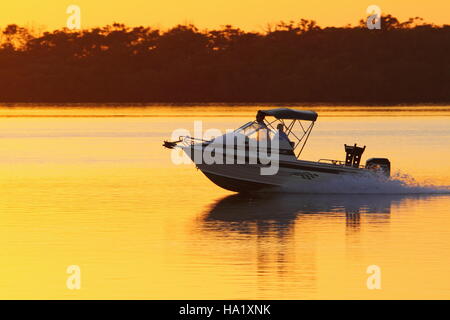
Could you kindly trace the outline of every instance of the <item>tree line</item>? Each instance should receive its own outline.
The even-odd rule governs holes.
[[[362,19],[357,26],[335,27],[321,27],[311,20],[281,22],[261,32],[249,32],[228,25],[216,30],[200,30],[193,25],[179,25],[168,30],[161,30],[149,27],[130,27],[118,24],[78,31],[63,29],[41,33],[15,25],[4,27],[0,33],[0,101],[5,102],[309,102],[342,103],[450,103],[450,25],[441,26],[425,23],[418,17],[402,22],[390,15],[382,17],[381,30],[369,30]]]

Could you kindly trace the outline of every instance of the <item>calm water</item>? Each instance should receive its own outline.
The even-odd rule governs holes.
[[[370,157],[389,157],[398,176],[397,181],[383,186],[366,184],[363,194],[267,194],[250,197],[237,195],[216,187],[191,165],[174,166],[169,152],[160,145],[177,128],[192,129],[194,120],[203,120],[203,128],[233,129],[252,119],[257,107],[212,107],[208,109],[191,107],[109,108],[60,108],[0,107],[0,298],[151,299],[232,299],[425,298],[450,299],[450,194],[444,190],[450,183],[450,107],[353,108],[314,107],[319,113],[319,120],[304,154],[304,159],[344,158],[343,144],[357,143],[368,146],[363,161]],[[69,290],[66,286],[68,265],[78,265],[81,269],[81,290]],[[381,267],[381,290],[368,290],[366,285],[368,265]],[[356,191],[359,186],[336,186],[336,190]]]

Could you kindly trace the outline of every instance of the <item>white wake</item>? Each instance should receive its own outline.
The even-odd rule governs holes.
[[[300,183],[293,185],[284,186],[281,191],[288,192],[316,194],[406,194],[450,194],[450,186],[440,186],[429,183],[419,183],[410,175],[397,172],[388,179],[384,177],[378,177],[371,174],[363,175],[347,175],[337,176],[333,179],[326,182],[306,183]]]

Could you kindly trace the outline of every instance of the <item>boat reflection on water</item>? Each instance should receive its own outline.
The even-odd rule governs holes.
[[[357,229],[361,223],[361,215],[367,217],[366,223],[385,223],[389,221],[392,206],[400,206],[408,200],[417,201],[430,197],[432,195],[370,194],[291,194],[266,193],[253,195],[237,194],[228,196],[221,199],[210,206],[203,217],[203,228],[213,231],[232,231],[244,233],[255,232],[261,235],[270,230],[287,231],[295,223],[310,219],[312,215],[320,215],[320,218],[332,217],[345,217],[347,227]]]
[[[402,194],[286,194],[266,193],[262,194],[246,195],[240,194],[227,196],[211,204],[203,215],[197,220],[195,233],[198,237],[196,250],[203,252],[213,251],[214,262],[218,264],[225,270],[232,270],[236,276],[230,279],[242,288],[258,289],[254,292],[256,298],[301,299],[335,297],[337,291],[341,292],[343,297],[356,299],[369,295],[366,285],[366,267],[373,264],[387,264],[397,259],[392,241],[398,241],[396,234],[399,227],[398,221],[408,221],[408,216],[413,216],[416,209],[446,196],[434,194]],[[277,295],[273,295],[271,289],[276,288]]]

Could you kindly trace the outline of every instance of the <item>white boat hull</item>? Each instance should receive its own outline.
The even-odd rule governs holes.
[[[247,163],[243,164],[237,164],[235,155],[228,158],[224,157],[224,163],[228,159],[230,164],[207,164],[197,159],[202,159],[203,147],[199,144],[190,146],[183,146],[182,148],[186,153],[195,163],[198,169],[202,171],[209,179],[217,185],[225,189],[237,192],[250,192],[272,188],[287,187],[302,185],[302,187],[312,186],[317,183],[322,183],[334,179],[339,175],[347,174],[352,175],[367,172],[367,170],[362,168],[356,168],[330,164],[293,159],[289,159],[281,157],[278,164],[278,171],[272,175],[265,175],[261,173],[261,169],[266,166],[257,163],[255,158],[253,162],[247,157]]]

